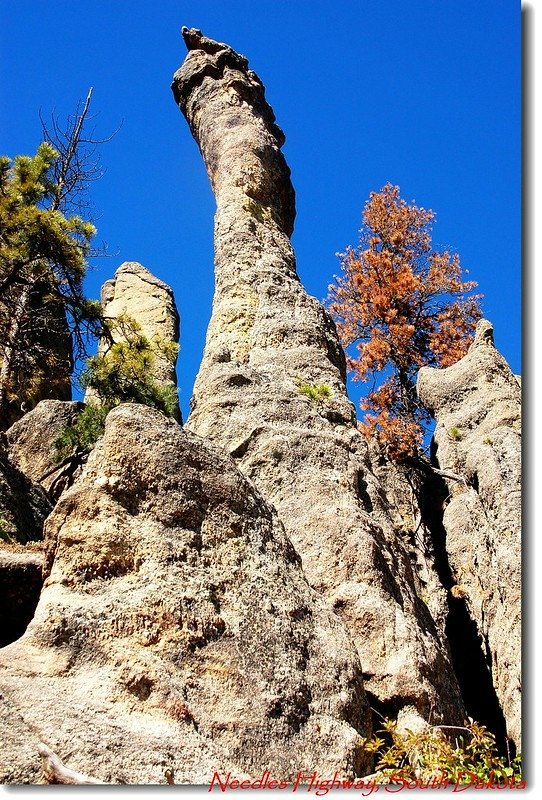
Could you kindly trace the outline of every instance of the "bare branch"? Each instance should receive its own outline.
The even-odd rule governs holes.
[[[96,784],[105,785],[105,782],[96,779],[65,767],[60,758],[48,747],[43,743],[39,742],[38,751],[42,759],[42,766],[43,772],[39,784],[62,784],[66,785],[85,784]]]
[[[94,134],[94,128],[89,135],[85,130],[91,118],[90,109],[93,90],[91,86],[84,102],[79,104],[75,114],[69,116],[65,127],[61,126],[56,115],[52,113],[50,123],[46,122],[40,111],[40,117],[44,139],[50,143],[59,153],[59,157],[52,170],[53,178],[52,202],[50,209],[55,210],[70,211],[78,213],[85,211],[87,215],[90,207],[86,192],[88,184],[102,177],[104,173],[100,163],[99,148],[102,144],[109,142],[121,128],[122,122],[111,135],[98,139]]]
[[[73,131],[69,138],[67,151],[60,165],[60,172],[58,177],[52,209],[56,211],[60,207],[67,175],[79,145],[82,130],[90,105],[93,89],[93,87],[90,87],[82,110],[78,117]]]

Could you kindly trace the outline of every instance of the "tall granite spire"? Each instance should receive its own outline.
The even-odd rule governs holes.
[[[125,316],[139,325],[141,333],[151,342],[163,341],[178,344],[180,332],[180,320],[172,288],[157,278],[147,269],[137,262],[124,262],[116,271],[114,277],[103,284],[101,292],[101,303],[104,315],[110,321],[118,320]],[[161,353],[159,348],[155,348],[152,370],[152,377],[161,384],[176,389],[177,383],[175,364]],[[98,353],[105,353],[111,344],[105,337],[99,342]],[[115,341],[126,340],[122,330],[112,328],[112,336]],[[88,389],[86,395],[87,403],[91,398],[95,403],[97,399],[94,389]],[[174,417],[180,422],[181,414],[178,405]]]
[[[361,656],[366,690],[379,711],[404,717],[420,714],[435,721],[462,718],[462,701],[445,645],[424,602],[417,595],[410,559],[391,522],[379,486],[369,468],[365,446],[357,430],[354,409],[346,394],[344,358],[333,323],[320,304],[306,293],[298,278],[290,237],[296,212],[289,168],[280,149],[285,139],[265,98],[263,85],[244,57],[225,45],[184,27],[183,36],[189,52],[173,80],[173,93],[201,150],[217,202],[215,221],[215,295],[203,359],[195,385],[189,429],[223,446],[276,510],[303,562],[310,585],[323,594],[347,626]]]

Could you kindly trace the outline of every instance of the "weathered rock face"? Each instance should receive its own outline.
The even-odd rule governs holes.
[[[39,483],[56,499],[67,484],[67,475],[58,467],[54,443],[64,428],[74,423],[84,407],[83,403],[52,400],[44,400],[13,425],[6,433],[10,460],[17,468],[32,480]]]
[[[353,636],[362,661],[366,688],[376,705],[391,714],[413,711],[436,719],[461,719],[462,703],[447,651],[426,605],[418,596],[409,556],[390,519],[380,487],[368,467],[366,447],[356,429],[354,410],[346,395],[344,358],[333,323],[320,305],[300,286],[290,239],[294,217],[294,196],[289,170],[280,149],[285,139],[264,96],[264,87],[243,56],[193,30],[182,29],[189,53],[173,81],[173,92],[201,150],[216,197],[215,238],[216,289],[203,360],[194,389],[188,428],[224,447],[277,511],[299,554],[311,585],[324,594]]]
[[[7,728],[0,753],[0,781],[35,781],[38,739],[44,740],[71,768],[108,782],[164,783],[164,769],[173,768],[176,782],[206,783],[216,770],[258,777],[264,767],[287,779],[308,766],[326,775],[363,773],[369,766],[359,747],[359,734],[367,734],[370,715],[362,687],[361,669],[356,651],[341,623],[305,580],[298,557],[275,514],[229,457],[154,410],[131,404],[118,407],[108,414],[104,438],[98,442],[79,480],[63,494],[46,524],[47,577],[34,619],[22,638],[0,651],[0,694],[5,705]]]
[[[130,317],[140,325],[142,333],[150,340],[159,338],[178,343],[179,339],[179,316],[176,306],[172,289],[165,283],[158,279],[148,270],[137,262],[124,262],[117,270],[113,279],[104,283],[101,293],[101,301],[104,317],[111,319],[117,319],[123,315]],[[157,351],[153,371],[153,378],[166,385],[177,386],[175,366]],[[109,344],[104,341],[99,344],[99,352],[104,352]],[[122,334],[118,331],[113,333],[113,338],[120,341]],[[86,399],[94,398],[92,391],[88,391]],[[180,420],[180,411],[176,417]]]
[[[7,450],[7,443],[4,434],[0,434],[0,539],[12,540],[23,544],[32,541],[42,540],[44,522],[51,509],[51,504],[43,488],[35,483],[12,464],[8,457]]]
[[[465,597],[483,640],[495,687],[506,721],[509,736],[519,748],[521,733],[521,388],[505,360],[494,347],[492,325],[483,319],[477,326],[475,339],[467,355],[453,366],[440,370],[424,368],[419,372],[418,391],[421,400],[437,419],[435,434],[436,458],[440,467],[465,476],[468,485],[449,480],[450,500],[444,512],[447,551],[456,582],[455,591]]]

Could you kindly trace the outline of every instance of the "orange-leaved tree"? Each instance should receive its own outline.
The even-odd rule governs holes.
[[[463,280],[459,257],[432,247],[431,226],[435,216],[433,212],[407,203],[400,197],[399,188],[388,183],[378,192],[372,192],[364,208],[359,248],[349,248],[341,257],[342,273],[330,287],[330,306],[354,379],[374,381],[372,387],[360,404],[365,416],[359,426],[365,436],[375,438],[394,461],[410,460],[418,455],[430,417],[417,398],[415,387],[417,372],[422,365],[445,367],[451,365],[465,354],[471,341],[476,323],[481,315],[479,304],[480,296],[471,294],[477,282]]]

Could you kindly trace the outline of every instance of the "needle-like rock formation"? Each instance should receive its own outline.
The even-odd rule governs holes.
[[[438,720],[462,719],[462,702],[446,648],[425,603],[417,596],[410,559],[389,517],[377,481],[369,470],[365,446],[356,428],[354,410],[345,391],[345,363],[334,325],[320,304],[306,293],[299,280],[290,239],[295,215],[294,194],[288,167],[280,150],[285,139],[265,98],[263,85],[244,58],[227,45],[208,39],[196,30],[182,29],[189,53],[173,79],[173,93],[201,150],[217,202],[215,221],[215,295],[203,359],[194,390],[188,428],[225,448],[276,510],[303,562],[303,568],[312,586],[322,593],[343,620],[354,639],[362,661],[366,689],[379,709],[391,714],[415,713]]]
[[[483,319],[478,324],[474,341],[465,357],[446,369],[421,368],[418,379],[418,395],[437,420],[435,433],[436,457],[439,467],[463,475],[467,482],[448,481],[450,493],[443,520],[446,536],[446,548],[456,582],[455,591],[464,596],[483,642],[495,689],[501,704],[510,737],[518,748],[521,740],[521,389],[518,381],[505,360],[495,348],[492,324]]]
[[[106,319],[113,321],[127,317],[138,324],[143,335],[152,342],[162,340],[179,343],[179,317],[172,289],[165,283],[157,278],[147,269],[137,262],[124,262],[117,270],[112,280],[106,281],[102,287],[101,296],[102,311]],[[164,385],[177,386],[175,366],[156,349],[154,357],[153,372],[152,377]],[[113,340],[119,341],[124,338],[122,329],[112,327]],[[99,353],[105,352],[111,343],[104,338],[99,345]],[[95,399],[93,390],[88,390],[86,400]],[[180,411],[175,417],[180,420]]]

